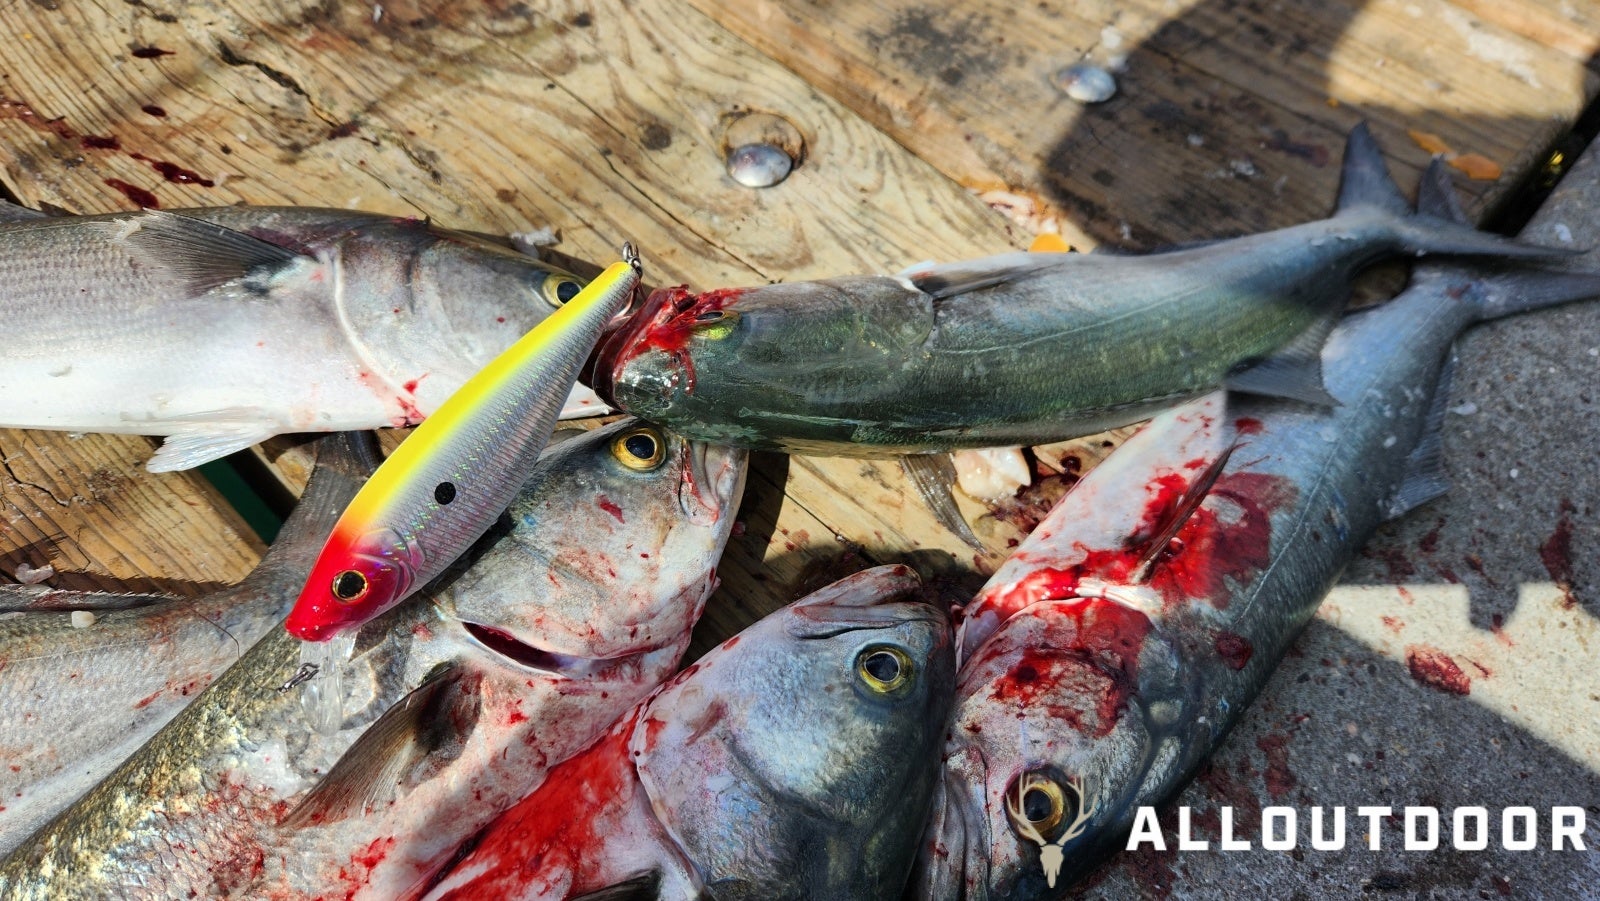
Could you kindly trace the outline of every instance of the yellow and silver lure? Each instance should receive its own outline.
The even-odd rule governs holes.
[[[285,624],[291,634],[307,642],[328,642],[341,633],[348,635],[406,598],[444,570],[484,534],[507,507],[552,434],[562,404],[607,323],[628,306],[640,281],[641,264],[631,245],[623,245],[624,260],[609,267],[578,294],[478,372],[426,419],[388,458],[353,499],[336,524]]]

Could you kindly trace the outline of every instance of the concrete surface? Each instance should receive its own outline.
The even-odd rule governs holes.
[[[1444,440],[1452,493],[1383,528],[1350,568],[1238,728],[1176,804],[1191,807],[1196,839],[1209,839],[1212,851],[1176,851],[1176,810],[1162,814],[1169,850],[1123,852],[1089,882],[1093,898],[1600,898],[1600,300],[1481,325],[1463,336]],[[1534,241],[1600,248],[1600,149],[1590,148],[1524,234]],[[1458,806],[1487,807],[1492,838],[1486,851],[1449,850],[1451,812]],[[1445,850],[1403,851],[1402,807],[1438,807]],[[1341,852],[1311,849],[1307,822],[1313,805],[1347,807],[1346,846]],[[1300,828],[1297,851],[1260,849],[1261,808],[1273,805],[1295,807]],[[1539,851],[1504,850],[1498,835],[1503,808],[1530,806],[1539,814]],[[1550,812],[1555,805],[1584,808],[1587,851],[1550,852]],[[1358,806],[1391,806],[1398,815],[1380,827],[1381,851],[1370,851]],[[1252,851],[1217,851],[1219,807],[1233,806],[1236,837],[1251,839]],[[1600,249],[1580,262],[1600,268]]]

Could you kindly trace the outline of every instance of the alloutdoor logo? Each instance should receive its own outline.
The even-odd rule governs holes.
[[[1495,816],[1485,807],[1458,807],[1444,813],[1433,807],[1392,807],[1360,806],[1351,817],[1356,841],[1364,841],[1372,852],[1384,848],[1384,823],[1399,820],[1401,848],[1407,851],[1431,851],[1444,847],[1460,851],[1484,851],[1493,843],[1508,851],[1528,851],[1544,846],[1552,850],[1588,851],[1583,836],[1587,827],[1584,807],[1556,806],[1543,813],[1533,807],[1506,807]],[[1313,807],[1305,812],[1292,807],[1262,807],[1259,844],[1264,850],[1294,850],[1301,847],[1304,832],[1312,851],[1340,851],[1347,846],[1347,807]],[[1163,852],[1169,848],[1154,807],[1139,807],[1126,847],[1130,850],[1146,848]],[[1235,835],[1232,806],[1219,807],[1220,827],[1216,849],[1226,851],[1252,849],[1251,837]],[[1177,807],[1176,851],[1204,851],[1213,849],[1211,841],[1196,838],[1191,828],[1191,809]]]

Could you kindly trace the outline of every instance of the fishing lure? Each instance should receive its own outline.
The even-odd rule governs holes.
[[[624,262],[613,264],[578,294],[469,379],[409,436],[370,478],[340,517],[284,625],[291,634],[307,642],[328,642],[339,633],[348,634],[389,609],[435,577],[484,534],[509,503],[552,434],[563,400],[606,325],[630,303],[643,269],[631,245],[623,245]]]

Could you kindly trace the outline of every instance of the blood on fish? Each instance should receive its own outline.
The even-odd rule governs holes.
[[[1242,435],[1252,435],[1259,434],[1262,430],[1263,426],[1260,420],[1249,417],[1239,417],[1234,423],[1237,434]]]
[[[741,297],[745,289],[720,289],[697,294],[691,294],[685,284],[675,287],[659,289],[652,293],[630,324],[619,332],[608,344],[608,350],[614,349],[610,365],[600,367],[615,373],[627,359],[650,350],[660,351],[672,357],[683,370],[683,390],[692,391],[695,381],[695,369],[688,353],[688,345],[701,316],[721,310]]]
[[[1054,607],[1040,614],[1052,617],[1051,642],[1022,648],[1006,673],[992,688],[991,699],[1020,710],[1051,694],[1071,677],[1095,676],[1103,683],[1095,705],[1096,723],[1092,734],[1099,738],[1111,732],[1137,685],[1139,655],[1152,625],[1142,612],[1105,599],[1088,599]],[[1080,711],[1051,704],[1051,712],[1081,731],[1086,731]],[[1064,644],[1055,640],[1062,632],[1071,634]]]
[[[539,788],[505,812],[484,831],[460,869],[476,873],[471,882],[440,896],[450,900],[498,896],[495,891],[527,886],[562,870],[569,874],[573,895],[603,887],[594,883],[602,877],[602,858],[596,852],[607,839],[603,814],[629,803],[638,785],[628,749],[633,717],[629,717],[584,751],[551,769]]]
[[[603,510],[611,515],[621,524],[625,524],[625,520],[623,512],[619,506],[604,495],[600,495],[597,500],[597,505]]]
[[[1238,671],[1244,668],[1253,655],[1253,647],[1249,641],[1242,636],[1232,632],[1224,630],[1217,634],[1214,645],[1218,654],[1229,668]]]

